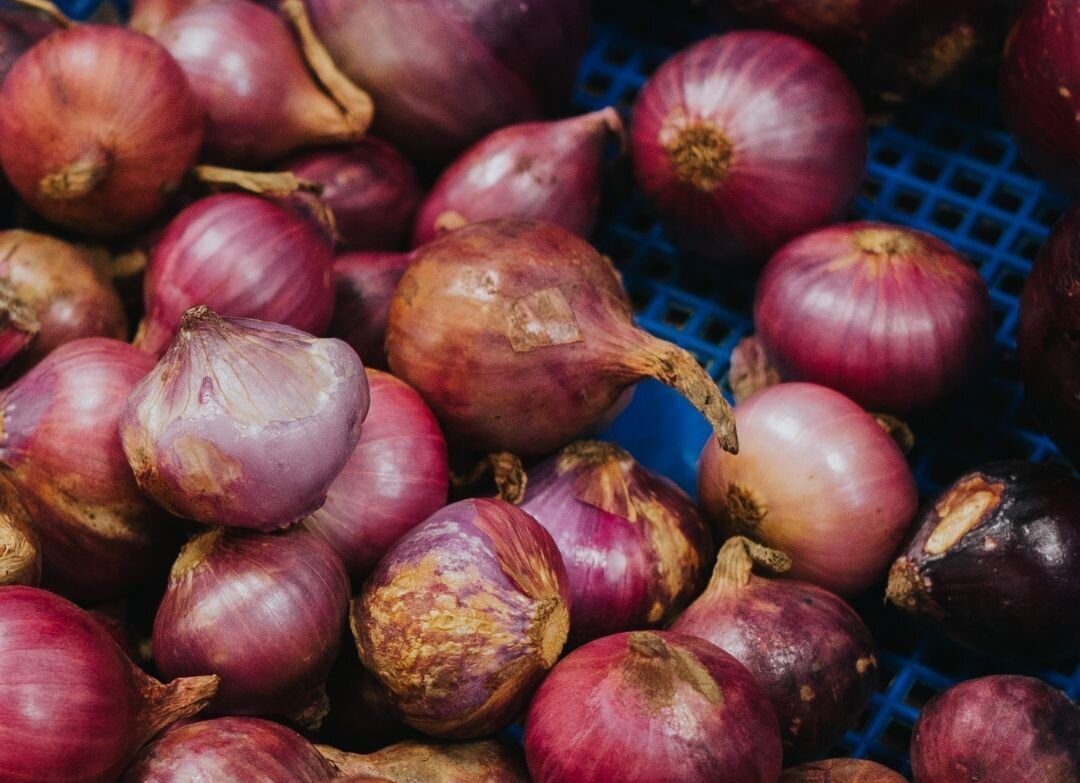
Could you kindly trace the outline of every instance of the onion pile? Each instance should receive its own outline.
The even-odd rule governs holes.
[[[345,341],[357,352],[366,366],[386,369],[388,365],[385,346],[386,331],[391,303],[397,286],[413,258],[412,253],[380,252],[357,252],[341,254],[333,261],[333,273],[335,296],[333,316],[328,330],[329,334]]]

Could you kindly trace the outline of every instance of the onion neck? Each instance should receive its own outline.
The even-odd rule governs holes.
[[[920,251],[922,247],[921,241],[912,232],[889,227],[877,225],[872,227],[859,229],[854,232],[852,240],[859,250],[869,255],[887,258],[899,255],[906,255]]]
[[[708,121],[697,121],[672,130],[666,134],[669,138],[665,146],[673,172],[678,180],[703,192],[713,192],[726,178],[732,165],[733,147],[730,141],[718,126]]]
[[[623,664],[623,674],[629,684],[636,687],[648,706],[658,711],[671,707],[675,701],[677,687],[681,684],[687,685],[711,704],[720,704],[724,701],[722,691],[704,666],[689,652],[669,644],[657,633],[644,631],[628,633],[626,658]]]
[[[529,631],[529,637],[544,669],[549,669],[554,665],[563,649],[570,630],[570,618],[568,609],[561,597],[549,597],[538,602]]]
[[[466,494],[472,490],[490,473],[496,488],[496,498],[518,506],[523,501],[527,485],[527,475],[520,458],[510,452],[494,452],[484,456],[465,472],[461,473],[452,471],[450,477],[451,485]]]
[[[214,527],[204,532],[199,534],[189,540],[181,550],[171,570],[170,577],[174,581],[179,579],[202,564],[215,549],[225,533],[225,527]]]
[[[791,559],[781,551],[768,548],[742,536],[732,536],[722,547],[718,555],[710,586],[740,588],[749,584],[755,564],[777,574],[784,573],[792,567]]]
[[[899,608],[910,613],[941,619],[944,615],[943,610],[931,596],[931,583],[929,578],[922,575],[915,563],[906,557],[901,557],[893,565],[889,572],[886,594],[886,598]]]
[[[739,483],[734,482],[729,484],[725,493],[725,514],[732,533],[737,534],[751,534],[757,529],[767,516],[768,508],[764,501],[754,490]]]
[[[130,663],[135,684],[142,701],[135,743],[136,748],[143,745],[164,728],[175,722],[196,715],[210,703],[218,691],[220,679],[217,675],[210,675],[179,678],[165,684],[147,675]]]
[[[45,175],[38,184],[38,192],[42,198],[60,201],[76,200],[88,196],[108,176],[112,165],[111,153],[97,143],[94,147],[58,171]]]

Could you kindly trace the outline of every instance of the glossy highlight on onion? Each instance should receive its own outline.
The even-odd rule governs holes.
[[[906,783],[906,779],[894,771],[872,761],[851,759],[832,759],[823,761],[811,762],[784,770],[778,783]]]
[[[232,0],[133,0],[129,5],[131,10],[128,19],[131,28],[148,35],[154,36],[170,21],[188,9],[195,6],[221,2],[228,2]],[[268,8],[275,9],[280,5],[279,0],[252,0]]]
[[[413,253],[381,252],[342,253],[334,260],[333,271],[335,298],[334,310],[328,333],[348,343],[360,356],[366,366],[387,370],[388,364],[385,345],[387,325],[391,303],[398,284],[413,259]]]
[[[568,581],[562,559],[551,536],[525,512],[499,499],[477,499],[458,502],[440,510],[397,542],[383,558],[352,605],[350,620],[361,661],[389,688],[393,702],[409,725],[436,737],[465,738],[484,736],[506,727],[523,708],[537,683],[557,659],[567,638],[570,623]]]
[[[839,68],[812,46],[792,37],[761,31],[739,31],[711,37],[677,54],[660,67],[638,94],[633,113],[631,148],[635,177],[645,194],[684,245],[709,258],[729,262],[749,260],[759,263],[785,242],[816,227],[839,219],[849,206],[863,177],[867,152],[867,126],[857,94]]]

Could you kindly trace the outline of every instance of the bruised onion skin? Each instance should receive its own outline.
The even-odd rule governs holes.
[[[343,340],[356,350],[366,366],[387,370],[386,331],[391,303],[397,286],[413,258],[412,253],[376,252],[358,252],[339,255],[333,262],[335,301],[333,317],[328,331],[330,335]]]
[[[633,112],[631,150],[636,180],[683,245],[714,260],[763,260],[785,242],[809,230],[841,218],[854,197],[865,171],[868,131],[859,98],[843,73],[822,53],[799,39],[763,31],[742,31],[711,37],[675,55],[660,67],[639,93]]]
[[[690,354],[635,327],[626,295],[611,262],[580,238],[553,224],[516,220],[496,220],[464,226],[419,249],[396,289],[388,323],[387,346],[391,370],[423,395],[441,421],[449,438],[480,452],[507,451],[524,456],[549,454],[589,431],[617,405],[622,394],[637,381],[650,376],[676,389],[707,417],[725,448],[735,450],[738,444],[728,405],[713,381]]]
[[[1000,675],[968,680],[940,694],[923,708],[912,737],[911,758],[916,783],[1073,783],[1080,778],[1080,709],[1061,692],[1034,678]]]
[[[264,198],[246,194],[224,193],[198,200],[173,219],[155,247],[146,274],[144,286],[145,317],[135,343],[150,353],[161,355],[169,345],[186,309],[204,304],[224,316],[251,318],[283,324],[317,335],[324,334],[333,312],[332,249],[324,234],[313,223]]]
[[[446,506],[405,536],[387,552],[352,605],[350,620],[360,659],[383,683],[408,724],[434,737],[476,738],[504,728],[521,711],[535,686],[560,655],[569,630],[569,591],[565,567],[552,537],[523,510],[497,499],[472,499]]]
[[[268,530],[288,526],[321,507],[330,485],[355,449],[369,405],[369,393],[361,362],[353,350],[339,340],[316,338],[291,327],[248,319],[222,318],[204,306],[189,309],[168,352],[128,396],[119,428],[124,450],[140,487],[158,503],[182,517],[213,524]]]
[[[328,490],[325,503],[305,521],[306,526],[326,539],[341,558],[355,583],[362,581],[391,546],[407,532],[446,504],[449,484],[449,470],[446,444],[434,415],[415,391],[388,373],[366,369],[371,406],[359,441],[345,465]]]
[[[413,234],[413,248],[425,244],[440,235],[440,219],[449,213],[468,223],[497,218],[515,218],[541,220],[559,225],[580,236],[587,237],[593,229],[599,205],[606,141],[613,136],[624,146],[626,132],[615,108],[609,107],[586,115],[555,121],[519,124],[496,130],[469,149],[444,171],[420,206]]]
[[[378,108],[374,130],[416,158],[432,162],[443,162],[495,128],[553,113],[566,104],[587,39],[591,3],[586,0],[527,0],[509,5],[503,0],[422,0],[405,4],[395,0],[309,0],[315,28],[342,70],[370,94]]]
[[[891,568],[887,596],[897,606],[942,626],[948,633],[972,647],[993,654],[1042,659],[1062,658],[1080,653],[1080,482],[1059,468],[1013,461],[990,464],[957,479],[919,518],[913,538]]]
[[[179,679],[167,685],[150,678],[133,665],[101,626],[87,613],[54,594],[32,587],[0,586],[0,778],[7,783],[112,783],[141,746],[168,724],[197,713],[213,696],[217,686],[216,676]]]
[[[140,492],[122,451],[118,427],[126,396],[153,367],[153,358],[127,344],[104,338],[86,338],[62,345],[0,394],[0,409],[4,413],[0,435],[0,472],[15,486],[39,534],[47,585],[82,602],[101,602],[124,594],[164,568],[173,554],[173,524]]]
[[[519,750],[494,739],[467,743],[439,743],[408,741],[395,744],[370,754],[362,755],[344,753],[320,745],[320,750],[337,768],[343,776],[342,781],[386,781],[390,783],[531,783]]]
[[[244,717],[226,717],[192,723],[168,731],[147,747],[127,770],[119,783],[190,783],[194,781],[212,781],[220,783],[324,783],[335,776],[334,768],[311,743],[287,727],[263,719]]]
[[[699,463],[698,486],[703,507],[728,535],[743,535],[789,555],[793,563],[790,576],[844,595],[866,588],[883,575],[905,535],[918,507],[916,483],[898,446],[873,417],[840,393],[809,383],[781,383],[758,392],[737,406],[734,414],[742,446],[739,455],[724,454],[712,441],[706,444]]]
[[[784,379],[809,381],[833,388],[869,409],[903,412],[930,406],[949,396],[980,369],[989,355],[992,342],[992,320],[988,288],[976,269],[944,242],[923,232],[881,223],[861,222],[823,228],[799,238],[782,247],[767,264],[758,282],[754,305],[757,336]]]
[[[133,231],[159,215],[195,161],[203,136],[203,115],[183,72],[165,49],[146,36],[118,27],[87,25],[60,31],[45,37],[14,64],[0,90],[0,162],[13,187],[33,210],[54,223],[89,235],[111,236]]]
[[[13,585],[24,585],[37,586],[41,575],[41,555],[37,535],[27,511],[13,485],[6,479],[0,477],[0,586]]]
[[[350,146],[308,152],[289,162],[286,167],[303,180],[319,183],[322,187],[319,200],[333,213],[340,249],[354,251],[391,251],[399,249],[407,238],[417,208],[423,197],[423,189],[415,169],[407,159],[391,145],[375,137],[367,137]]]
[[[703,783],[721,780],[743,783],[775,783],[781,768],[781,748],[776,719],[768,700],[749,672],[730,655],[706,641],[680,633],[647,631],[616,634],[599,639],[569,654],[542,683],[528,711],[525,730],[525,753],[535,783],[609,783]]]
[[[735,657],[751,672],[768,697],[780,721],[781,736],[787,758],[803,757],[830,749],[868,704],[878,678],[874,639],[858,615],[840,597],[813,585],[792,580],[763,578],[752,573],[756,563],[782,571],[791,563],[783,554],[735,536],[722,546],[711,582],[706,589],[671,625],[670,630],[706,639]]]
[[[630,454],[612,444],[579,440],[536,468],[529,470],[526,494],[521,506],[551,533],[563,557],[569,579],[571,602],[571,642],[577,644],[617,632],[659,625],[682,609],[701,589],[713,550],[711,535],[691,500],[671,482],[639,465]]]
[[[822,761],[811,762],[785,770],[782,774],[778,783],[907,783],[906,779],[897,773],[873,761],[849,759],[831,759]]]

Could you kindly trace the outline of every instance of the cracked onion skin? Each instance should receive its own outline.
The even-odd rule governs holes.
[[[737,450],[738,442],[727,403],[711,378],[690,354],[635,327],[627,298],[611,262],[583,240],[560,227],[534,221],[494,220],[462,227],[418,249],[395,292],[388,323],[387,346],[391,370],[419,392],[439,417],[449,439],[478,452],[508,451],[521,456],[547,455],[588,432],[618,404],[620,396],[637,381],[650,376],[676,389],[708,418],[725,449]]]
[[[485,740],[473,742],[441,743],[412,741],[400,742],[369,754],[356,754],[346,753],[320,745],[319,750],[330,760],[343,776],[342,781],[386,781],[390,783],[531,783],[520,750],[496,740]]]
[[[477,738],[505,728],[517,715],[546,671],[555,663],[566,641],[569,628],[569,587],[564,563],[550,534],[524,511],[498,499],[473,499],[446,506],[405,536],[387,552],[352,605],[350,620],[360,659],[390,691],[391,699],[408,724],[434,737]]]
[[[916,783],[1074,783],[1080,779],[1080,709],[1065,694],[1034,678],[1008,675],[998,675],[969,680],[939,694],[923,708],[912,735],[911,760]]]
[[[778,783],[907,783],[906,779],[894,771],[872,761],[851,759],[832,759],[820,761],[811,762],[787,769],[782,773]]]
[[[891,568],[887,594],[890,601],[903,609],[942,627],[947,633],[975,649],[997,655],[1044,660],[1060,659],[1080,653],[1080,482],[1060,468],[1016,461],[992,463],[959,478],[920,516],[913,539]]]

